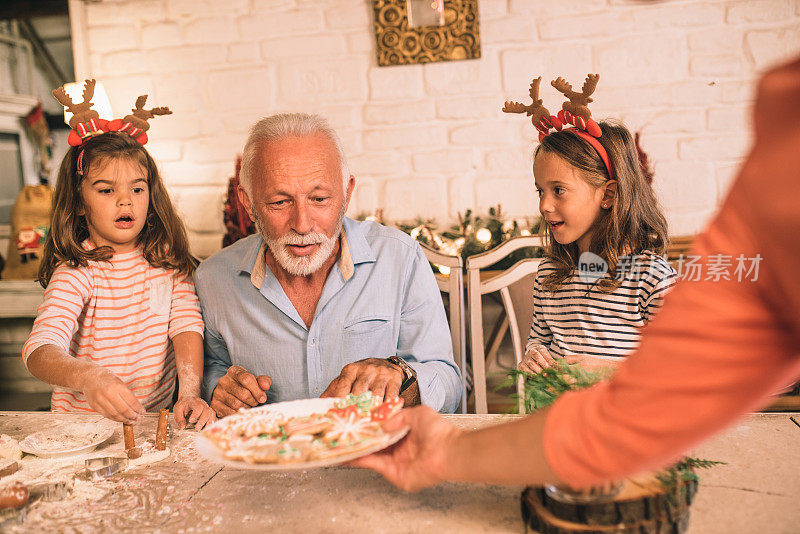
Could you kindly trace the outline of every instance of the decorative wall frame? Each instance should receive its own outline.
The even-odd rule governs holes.
[[[478,15],[478,0],[444,0],[444,26],[434,26],[410,27],[406,0],[373,0],[375,19],[374,23],[377,45],[377,58],[379,66],[388,66],[480,58],[481,54]]]

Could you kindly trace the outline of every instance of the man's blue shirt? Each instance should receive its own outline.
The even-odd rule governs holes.
[[[460,400],[460,374],[453,359],[452,344],[441,297],[432,271],[420,245],[401,231],[371,222],[360,222],[344,218],[340,257],[328,275],[310,329],[306,326],[271,270],[265,265],[263,240],[259,234],[246,237],[202,262],[194,276],[205,323],[205,349],[204,396],[209,400],[218,381],[231,365],[239,365],[255,375],[269,375],[274,382],[267,394],[269,402],[318,397],[347,364],[368,358],[401,357],[416,370],[422,403],[442,412],[454,412]]]

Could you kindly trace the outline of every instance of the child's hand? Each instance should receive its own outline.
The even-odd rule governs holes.
[[[198,397],[194,396],[180,397],[173,408],[175,419],[179,429],[185,428],[187,423],[193,424],[196,430],[201,430],[207,425],[216,421],[216,416],[213,411],[205,401]]]
[[[137,421],[140,415],[145,414],[145,409],[126,385],[115,375],[109,370],[102,368],[97,368],[84,376],[82,391],[91,407],[104,416],[115,421],[131,424]]]
[[[544,345],[535,345],[523,356],[522,361],[517,365],[518,370],[534,374],[540,372],[546,368],[550,368],[555,366],[556,362]]]
[[[617,358],[613,360],[584,355],[571,355],[564,358],[565,362],[571,365],[576,364],[586,371],[591,372],[613,372],[624,360],[624,358]]]

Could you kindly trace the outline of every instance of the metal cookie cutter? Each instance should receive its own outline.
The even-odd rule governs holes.
[[[70,482],[63,480],[65,481],[50,482],[46,482],[34,484],[28,486],[31,500],[36,499],[40,499],[44,501],[56,501],[68,498],[72,491],[72,486]]]
[[[85,460],[85,468],[87,476],[93,481],[101,480],[120,472],[128,466],[128,459],[120,457],[102,457]]]
[[[20,509],[8,508],[4,509],[0,509],[0,530],[14,526],[23,524],[27,516],[27,506]]]

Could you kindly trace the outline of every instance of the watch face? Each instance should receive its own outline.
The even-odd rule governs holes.
[[[414,378],[415,374],[412,368],[404,361],[398,357],[393,357],[389,360],[394,363],[400,367],[404,374],[405,380],[407,380],[410,378]]]

